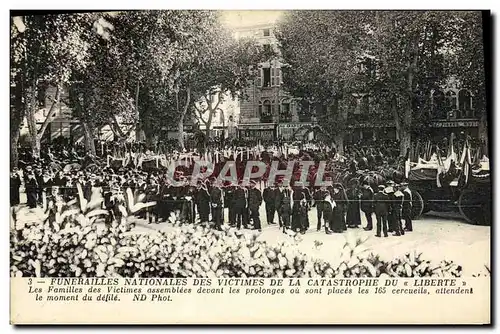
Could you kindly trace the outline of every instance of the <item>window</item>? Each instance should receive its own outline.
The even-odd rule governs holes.
[[[446,118],[446,109],[445,96],[443,92],[439,90],[433,92],[432,99],[432,108],[433,118],[440,118],[438,119]]]
[[[368,95],[364,95],[361,99],[360,112],[362,114],[367,114],[369,111],[369,97]]]
[[[46,106],[46,88],[44,87],[42,87],[37,90],[37,97],[38,107],[41,108],[45,108]]]
[[[463,89],[459,91],[459,105],[460,115],[463,117],[471,117],[472,115],[471,111],[472,107],[472,100],[470,92],[467,90]]]
[[[272,49],[270,44],[263,44],[263,48],[265,53],[270,54],[272,53]]]
[[[291,113],[290,104],[290,100],[286,99],[282,101],[280,111],[280,121],[285,122],[291,122],[292,117]]]
[[[263,80],[262,87],[270,87],[271,85],[271,69],[269,68],[263,68]]]
[[[453,91],[449,91],[447,92],[446,93],[446,100],[448,108],[449,108],[452,110],[458,109],[457,108],[457,97],[455,92]]]
[[[266,37],[270,36],[270,29],[264,29],[263,31],[263,35]]]
[[[262,104],[259,105],[260,118],[262,123],[268,123],[272,122],[272,105],[270,101],[269,100],[265,100]]]
[[[271,85],[274,86],[280,86],[281,82],[281,73],[280,69],[281,68],[275,67],[271,69]]]
[[[302,122],[309,122],[311,119],[312,114],[315,112],[315,108],[307,101],[306,100],[302,100],[301,102],[300,109],[298,112],[299,121]]]

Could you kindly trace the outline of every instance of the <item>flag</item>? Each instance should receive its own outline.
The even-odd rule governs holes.
[[[466,156],[466,151],[468,146],[467,144],[467,140],[465,140],[464,143],[463,149],[461,155],[461,157],[459,163],[462,167],[464,164],[464,163]]]
[[[472,165],[470,148],[467,144],[467,150],[465,162],[464,169],[465,180],[465,184],[467,184],[469,178],[471,166]]]
[[[442,173],[444,169],[444,167],[441,156],[439,147],[437,145],[436,147],[436,152],[438,163],[437,173],[436,178],[436,183],[439,188],[442,186],[440,181],[439,177]]]
[[[408,156],[407,160],[405,162],[405,178],[408,179],[410,171],[410,156]]]

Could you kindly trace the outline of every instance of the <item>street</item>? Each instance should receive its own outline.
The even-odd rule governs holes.
[[[324,230],[316,231],[316,208],[309,210],[310,227],[306,234],[301,236],[302,240],[297,244],[301,251],[334,263],[338,258],[344,245],[348,234],[353,234],[358,238],[368,238],[365,244],[372,252],[386,259],[391,259],[413,251],[422,252],[424,257],[429,260],[438,262],[442,260],[452,260],[462,266],[464,276],[469,276],[485,271],[485,265],[490,267],[490,247],[491,229],[487,226],[477,226],[469,224],[458,215],[447,213],[437,213],[431,212],[417,220],[413,221],[413,231],[400,237],[392,236],[379,238],[375,237],[375,231],[365,231],[361,228],[351,229],[344,233],[327,235]],[[286,240],[289,236],[285,235],[277,225],[269,226],[266,222],[264,204],[260,209],[260,215],[263,229],[258,238],[271,244]],[[169,231],[173,228],[170,223],[148,224],[143,220],[137,220],[134,232],[145,233],[155,230]],[[362,214],[362,224],[366,227],[366,220]],[[226,208],[225,217],[227,222],[228,213]],[[248,231],[248,233],[259,233],[256,231]],[[319,247],[315,247],[317,243],[322,243]]]

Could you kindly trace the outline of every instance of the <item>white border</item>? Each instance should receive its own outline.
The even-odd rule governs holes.
[[[57,1],[53,0],[35,1],[18,1],[8,0],[1,3],[2,11],[0,26],[4,29],[0,36],[4,52],[2,52],[1,73],[2,83],[1,106],[5,109],[9,107],[9,88],[7,79],[9,74],[9,60],[7,52],[7,46],[9,42],[8,28],[9,24],[9,9],[144,9],[161,9],[165,8],[176,9],[202,8],[207,9],[263,9],[270,10],[277,9],[281,10],[286,9],[492,9],[493,15],[498,13],[498,1],[448,1],[422,0],[417,2],[391,1],[358,1],[354,0],[334,2],[317,0],[280,2],[271,0],[236,1],[232,0],[222,0],[210,2],[199,0],[185,0],[177,2],[162,2],[149,0],[133,1],[107,1],[97,0],[75,1]],[[8,250],[9,246],[8,235],[9,221],[8,210],[9,196],[8,187],[4,186],[0,191],[3,221],[4,234],[0,241],[4,251],[0,266],[3,270],[0,300],[2,305],[1,333],[10,333],[14,331],[13,327],[8,325],[9,321],[9,265]],[[9,136],[8,126],[10,121],[7,109],[2,114],[4,127],[0,133],[2,146],[0,145],[3,161],[0,172],[4,179],[4,184],[8,184]],[[494,42],[498,42],[498,16],[494,21]],[[90,329],[82,328],[82,331],[96,333],[103,332],[106,328],[94,328]],[[494,155],[498,157],[499,139],[495,137]],[[492,95],[496,97],[500,96],[498,82]],[[498,129],[499,115],[495,119],[494,129]],[[52,329],[39,329],[40,332],[51,333]],[[495,65],[495,78],[498,78],[498,64]],[[496,43],[494,43],[494,54],[498,60]],[[495,183],[495,194],[500,194],[500,190]],[[68,332],[72,329],[65,328],[58,331]],[[336,331],[345,331],[346,329],[335,328]],[[176,331],[179,329],[166,328],[170,331]],[[269,330],[257,329],[261,332],[266,332]],[[498,103],[496,103],[495,114],[498,109]],[[494,216],[499,217],[499,211]],[[133,328],[134,331],[143,329]],[[210,329],[215,332],[219,329]]]

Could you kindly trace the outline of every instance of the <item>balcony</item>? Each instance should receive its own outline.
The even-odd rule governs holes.
[[[260,118],[260,122],[263,123],[273,123],[273,118],[271,114],[261,114]]]
[[[312,114],[310,113],[298,113],[298,116],[299,122],[311,122],[312,120]]]

